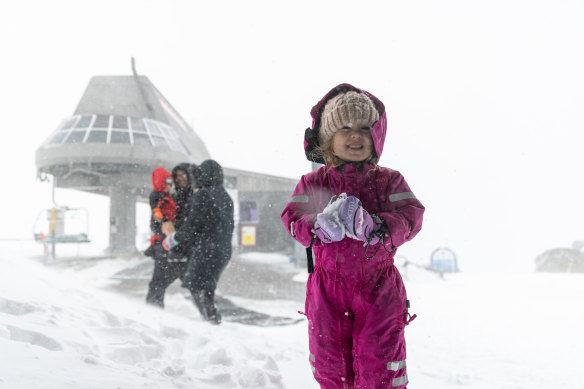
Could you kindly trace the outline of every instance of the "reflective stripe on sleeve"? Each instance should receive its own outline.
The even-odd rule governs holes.
[[[304,195],[298,195],[292,197],[291,202],[302,203],[307,203],[308,201],[308,196]]]
[[[315,358],[314,354],[310,353],[310,363],[311,369],[314,375],[315,372],[316,374],[316,370],[313,364],[314,361],[315,363]]]
[[[416,198],[413,192],[405,192],[401,193],[392,194],[389,196],[389,200],[390,202],[394,202],[407,199],[414,199]]]
[[[406,367],[406,362],[407,361],[403,360],[402,361],[388,362],[387,366],[387,370],[396,371],[400,369],[402,369]]]
[[[407,373],[405,376],[399,377],[394,378],[392,382],[392,386],[395,387],[402,386],[408,383],[408,378]]]

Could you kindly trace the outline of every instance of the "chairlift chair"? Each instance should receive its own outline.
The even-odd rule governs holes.
[[[36,242],[45,244],[62,243],[86,243],[90,242],[88,235],[88,211],[83,208],[56,207],[43,210],[37,216],[33,229],[33,235]]]

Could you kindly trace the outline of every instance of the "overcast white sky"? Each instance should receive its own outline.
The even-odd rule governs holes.
[[[488,269],[492,263],[522,269],[531,267],[534,256],[547,248],[570,245],[574,239],[583,239],[584,187],[580,173],[583,160],[584,100],[584,3],[577,1],[291,1],[99,1],[9,1],[0,3],[0,103],[4,125],[4,141],[0,146],[0,168],[7,187],[2,192],[4,222],[0,228],[0,237],[30,236],[33,220],[40,209],[50,205],[49,185],[35,182],[34,151],[64,117],[71,115],[92,75],[131,75],[130,56],[136,57],[138,72],[151,80],[204,140],[213,158],[227,166],[296,178],[309,169],[302,147],[303,131],[310,123],[309,110],[332,86],[346,81],[378,95],[389,110],[389,131],[381,164],[401,171],[427,208],[424,230],[401,254],[425,260],[433,248],[446,245],[458,252],[463,269]]]

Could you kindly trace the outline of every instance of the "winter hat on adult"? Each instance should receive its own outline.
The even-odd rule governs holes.
[[[324,107],[321,115],[320,140],[322,145],[327,142],[334,134],[338,130],[351,123],[361,120],[369,126],[372,126],[379,118],[379,114],[372,100],[364,94],[354,91],[350,91],[336,95],[330,99]]]

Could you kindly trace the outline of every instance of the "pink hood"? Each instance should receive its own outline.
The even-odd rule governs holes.
[[[378,98],[366,91],[358,88],[346,83],[343,83],[333,88],[311,109],[312,123],[312,127],[305,130],[304,150],[308,160],[319,163],[325,163],[320,157],[312,154],[316,147],[320,146],[319,138],[320,124],[320,117],[322,109],[329,99],[337,95],[351,90],[362,93],[371,98],[379,112],[380,118],[371,128],[371,133],[376,154],[379,159],[382,153],[387,129],[387,118],[384,104]]]

